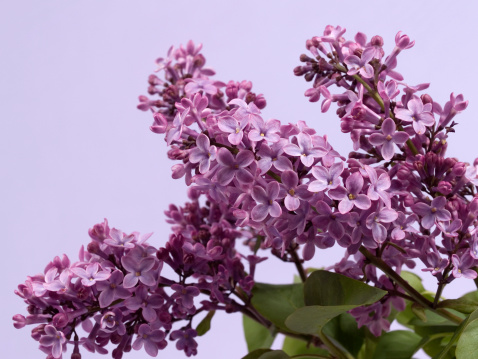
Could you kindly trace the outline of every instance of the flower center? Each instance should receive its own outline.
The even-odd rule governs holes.
[[[292,196],[296,195],[295,194],[295,193],[294,189],[290,189],[288,193]]]
[[[391,135],[387,135],[386,140],[390,141],[392,139]]]
[[[355,195],[351,194],[349,194],[348,197],[350,200],[353,200],[357,197]]]
[[[436,207],[432,207],[434,208],[431,208],[431,212],[433,213],[437,212],[437,208]]]
[[[242,130],[240,128],[236,128],[235,132],[236,134],[240,132]]]
[[[135,274],[135,276],[139,277],[141,274],[138,270]]]
[[[263,133],[261,133],[260,136],[263,137],[266,135]]]

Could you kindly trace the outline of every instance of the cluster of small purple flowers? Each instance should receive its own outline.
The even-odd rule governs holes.
[[[154,99],[140,95],[139,109],[153,112],[152,132],[164,134],[169,147],[168,158],[181,162],[172,166],[173,178],[185,178],[191,203],[180,209],[172,205],[167,213],[174,232],[164,248],[156,249],[147,244],[148,237],[109,229],[106,221],[90,230],[91,241],[87,251],[80,251],[80,261],[71,265],[67,258],[57,259],[48,265],[44,274],[29,278],[17,291],[29,306],[30,316],[15,315],[15,327],[38,323],[32,334],[50,358],[59,358],[67,342],[73,344],[77,359],[79,346],[102,354],[108,341],[119,345],[113,352],[113,358],[121,358],[124,352],[144,346],[147,353],[153,356],[166,345],[167,334],[188,356],[196,354],[195,330],[191,327],[192,318],[199,312],[220,309],[228,311],[247,310],[230,298],[233,294],[246,301],[253,284],[255,265],[264,259],[254,255],[260,248],[300,267],[314,256],[316,248],[325,249],[338,244],[346,249],[345,257],[333,267],[335,271],[376,286],[389,292],[379,303],[351,311],[360,325],[367,325],[376,336],[391,325],[386,319],[393,305],[398,311],[404,309],[403,290],[372,264],[366,256],[374,256],[399,274],[404,265],[412,268],[420,260],[442,287],[458,277],[477,278],[473,267],[478,264],[478,201],[475,197],[476,167],[445,156],[448,134],[455,131],[454,117],[468,106],[462,95],[454,96],[442,107],[427,94],[418,94],[429,85],[408,86],[396,70],[398,53],[415,45],[405,34],[397,33],[392,53],[385,57],[382,37],[374,36],[369,42],[364,34],[358,33],[352,42],[344,40],[344,28],[328,26],[322,36],[312,38],[305,43],[312,56],[301,55],[302,64],[293,71],[314,85],[304,93],[313,103],[323,98],[321,109],[325,113],[335,102],[343,133],[351,133],[354,149],[346,159],[334,150],[325,135],[321,136],[303,122],[284,124],[275,119],[264,120],[260,112],[267,104],[263,96],[252,92],[252,83],[247,81],[226,83],[212,80],[213,70],[207,68],[200,47],[190,42],[184,47],[170,49],[167,58],[157,59],[158,69],[165,77],[150,76],[148,92]],[[254,253],[245,258],[235,251],[235,243],[241,237]],[[168,265],[179,277],[176,281],[161,276],[161,268]],[[201,292],[209,297],[197,309],[194,300]],[[75,328],[81,323],[89,335],[80,339]],[[172,331],[172,326],[177,320],[186,323],[180,329]],[[334,87],[342,91],[334,95],[330,90]],[[244,268],[244,261],[249,263],[248,273]]]
[[[172,205],[167,213],[174,232],[164,248],[156,249],[146,242],[152,234],[142,235],[136,232],[129,234],[108,226],[107,220],[94,226],[89,232],[91,239],[86,251],[82,246],[78,262],[72,264],[67,256],[57,257],[46,266],[44,273],[30,278],[15,291],[28,305],[29,316],[14,315],[14,326],[19,329],[29,324],[36,324],[31,336],[40,343],[40,349],[46,353],[48,358],[60,359],[68,344],[73,345],[72,359],[81,359],[80,348],[101,354],[109,353],[105,346],[110,342],[116,346],[112,353],[113,358],[118,359],[132,349],[139,350],[143,347],[149,355],[154,356],[167,345],[167,336],[188,356],[197,354],[196,330],[192,328],[193,317],[204,311],[225,310],[231,312],[242,310],[241,306],[231,298],[231,294],[237,293],[236,286],[240,286],[244,293],[249,293],[253,283],[252,276],[246,274],[240,256],[234,249],[235,239],[243,235],[231,223],[231,214],[226,205],[214,203],[208,206],[201,207],[196,198],[184,208],[179,209]],[[163,276],[163,266],[168,266],[177,280],[172,280]],[[251,274],[258,259],[252,255],[248,257]],[[201,292],[207,297],[198,304],[196,299]]]

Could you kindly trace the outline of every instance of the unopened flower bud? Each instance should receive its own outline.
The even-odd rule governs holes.
[[[383,38],[381,36],[377,35],[375,36],[373,36],[371,40],[371,45],[373,46],[377,46],[382,47],[384,43]]]
[[[425,104],[429,103],[433,104],[433,100],[431,96],[428,94],[422,94],[421,97],[420,97],[424,105]]]
[[[452,190],[452,186],[449,182],[445,181],[440,181],[437,187],[436,186],[437,191],[443,194],[444,195],[448,195]]]
[[[53,317],[52,324],[58,329],[64,328],[67,325],[69,321],[68,316],[66,313],[58,313]]]
[[[455,176],[462,176],[465,174],[467,165],[465,163],[461,162],[457,162],[454,166],[452,170],[452,175]]]
[[[407,49],[412,47],[414,45],[414,41],[411,42],[409,37],[407,36],[409,35],[404,34],[403,35],[401,31],[399,32],[398,32],[395,38],[396,46],[401,50]]]

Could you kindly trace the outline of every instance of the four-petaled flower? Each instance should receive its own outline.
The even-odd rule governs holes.
[[[446,198],[442,196],[440,196],[433,199],[430,205],[421,202],[416,204],[411,207],[412,211],[422,217],[421,224],[425,229],[429,229],[435,224],[436,220],[443,221],[449,221],[451,218],[451,213],[444,208],[447,203]]]
[[[314,163],[315,158],[319,158],[324,156],[328,153],[324,148],[320,147],[313,148],[311,136],[302,132],[297,135],[297,139],[298,145],[292,144],[285,145],[283,149],[287,155],[299,157],[303,165],[309,167]]]
[[[279,195],[280,187],[278,183],[274,181],[275,182],[269,182],[266,187],[266,190],[259,186],[254,186],[252,194],[253,199],[258,203],[253,209],[251,213],[253,220],[259,222],[264,220],[269,213],[273,217],[278,217],[282,214],[282,210],[280,206],[276,201]]]
[[[402,145],[408,140],[409,136],[406,132],[400,131],[397,132],[395,122],[391,118],[387,118],[382,124],[381,131],[382,129],[382,134],[376,133],[372,134],[369,138],[369,142],[373,145],[377,146],[381,146],[381,154],[383,158],[387,161],[391,160],[395,152],[394,148],[394,144]]]
[[[130,256],[122,257],[121,262],[123,266],[128,272],[124,278],[123,283],[124,288],[132,288],[140,281],[147,286],[152,286],[156,284],[156,279],[154,275],[152,270],[156,262],[154,258],[150,257],[143,258],[139,262]]]
[[[159,349],[163,349],[166,345],[165,337],[165,333],[161,330],[157,329],[153,330],[148,324],[140,324],[138,331],[138,335],[132,346],[136,350],[140,350],[144,346],[146,352],[151,356],[156,357]]]
[[[85,286],[91,286],[95,285],[97,281],[103,281],[108,279],[111,275],[109,271],[99,271],[100,266],[97,262],[95,263],[90,263],[85,269],[78,267],[74,267],[70,270],[78,276],[78,277],[82,278],[81,283]]]
[[[198,146],[192,149],[189,154],[189,161],[192,163],[199,163],[199,172],[202,174],[206,173],[209,170],[211,161],[214,161],[216,157],[216,152],[217,150],[215,146],[211,146],[209,138],[204,134],[200,133],[196,139],[196,145]]]
[[[59,331],[52,325],[46,325],[44,329],[46,334],[41,336],[40,340],[40,344],[45,347],[51,347],[51,355],[55,358],[59,358],[62,356],[63,346],[66,342],[65,334],[61,331]]]
[[[354,206],[364,210],[370,208],[371,204],[371,200],[365,195],[360,193],[363,187],[364,183],[363,177],[359,172],[355,172],[346,179],[346,188],[339,186],[337,188],[329,190],[329,196],[333,199],[341,201],[338,207],[340,213],[344,214],[350,212]]]
[[[417,134],[422,134],[426,131],[426,126],[431,126],[436,122],[432,113],[432,107],[431,103],[423,104],[422,100],[418,98],[413,98],[415,99],[410,100],[407,105],[408,109],[400,108],[395,110],[395,116],[403,121],[408,122],[412,122],[413,128]]]

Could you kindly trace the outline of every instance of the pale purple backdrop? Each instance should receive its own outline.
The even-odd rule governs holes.
[[[402,30],[416,41],[416,46],[399,57],[399,70],[410,84],[432,82],[429,92],[435,100],[444,103],[451,92],[463,93],[470,102],[468,110],[456,119],[461,123],[450,139],[449,155],[471,162],[478,153],[476,114],[478,100],[476,63],[477,5],[471,2],[367,1],[177,1],[5,1],[0,4],[0,41],[2,49],[0,60],[0,92],[1,219],[4,248],[0,264],[2,278],[0,326],[1,354],[2,358],[45,358],[29,335],[31,329],[15,330],[10,317],[17,313],[25,313],[25,305],[12,292],[26,277],[40,272],[55,255],[66,253],[75,261],[80,246],[88,242],[87,229],[107,217],[112,225],[127,231],[156,232],[150,241],[158,247],[164,243],[170,232],[162,214],[170,202],[180,205],[186,200],[183,180],[172,180],[162,138],[149,131],[150,115],[136,110],[137,96],[146,93],[146,79],[154,68],[153,59],[166,54],[170,45],[184,44],[190,39],[203,43],[208,65],[215,68],[220,81],[252,79],[256,92],[265,94],[268,104],[264,114],[288,123],[304,119],[321,134],[329,134],[330,142],[345,155],[352,148],[348,135],[340,133],[338,120],[332,111],[324,115],[320,113],[318,104],[309,104],[303,94],[309,85],[292,74],[307,38],[321,34],[328,23],[347,27],[346,37],[352,38],[357,31],[384,37],[386,52],[393,48],[395,32]],[[199,358],[241,358],[246,352],[239,315],[221,315],[214,317],[211,331],[199,340]],[[287,284],[292,279],[295,268],[272,261],[258,269],[258,280]],[[313,266],[329,265],[341,258],[341,248],[318,254]],[[446,289],[444,295],[450,297],[475,289],[471,281],[459,280]],[[157,357],[180,358],[185,357],[171,345]],[[147,358],[145,352],[130,352],[124,358]],[[427,288],[435,290],[434,279],[427,278]],[[97,356],[83,352],[83,359]],[[281,347],[278,339],[273,346]]]

